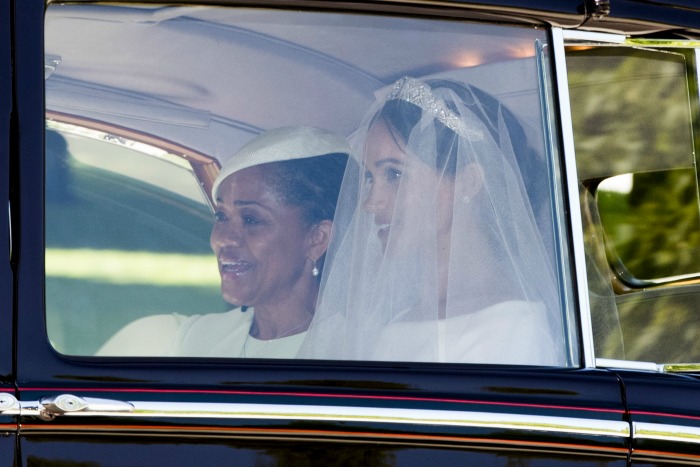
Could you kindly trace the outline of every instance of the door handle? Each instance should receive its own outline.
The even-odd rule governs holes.
[[[72,394],[63,394],[41,398],[37,407],[39,417],[46,420],[50,420],[58,416],[66,414],[88,414],[92,415],[122,413],[129,413],[134,411],[134,405],[128,402],[116,400],[85,397],[79,397]]]
[[[20,403],[12,394],[8,393],[0,393],[0,415],[15,415],[19,413]]]
[[[121,413],[132,413],[135,409],[134,405],[125,401],[85,397],[80,397],[70,394],[63,394],[55,396],[44,397],[37,402],[20,402],[12,394],[2,392],[0,396],[0,415],[37,416],[45,420],[51,420],[58,416],[67,414],[84,415],[95,415]]]

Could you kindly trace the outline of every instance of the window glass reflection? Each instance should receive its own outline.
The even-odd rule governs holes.
[[[223,304],[217,296],[218,276],[207,241],[211,220],[209,205],[190,167],[173,161],[179,159],[157,148],[79,126],[49,122],[47,131],[46,204],[46,286],[47,320],[49,337],[57,349],[67,354],[92,354],[110,336],[127,323],[139,317],[156,312],[194,313],[204,305],[223,310]]]
[[[621,262],[617,265],[623,281],[628,280],[634,287],[635,281],[656,280],[669,280],[700,271],[700,218],[697,177],[694,169],[677,169],[673,170],[621,175],[604,180],[598,187],[597,196],[603,225],[614,255]]]
[[[77,354],[183,356],[377,360],[570,366],[578,364],[574,312],[562,304],[570,302],[569,273],[556,260],[566,255],[560,242],[564,229],[555,200],[557,171],[544,123],[553,120],[547,107],[547,33],[543,29],[383,16],[230,8],[53,4],[46,14],[46,110],[59,121],[81,121],[78,129],[52,124],[66,138],[69,156],[61,158],[47,150],[47,312],[50,338],[61,352]],[[393,148],[375,138],[377,111],[388,101],[408,105],[408,130]],[[291,161],[345,156],[341,170],[313,163],[300,169]],[[415,342],[422,351],[403,352],[395,342]],[[395,149],[390,169],[379,159]],[[348,244],[358,247],[346,256]]]

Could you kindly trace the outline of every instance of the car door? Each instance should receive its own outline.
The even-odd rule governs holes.
[[[11,242],[9,216],[2,216],[0,223],[0,231],[2,231],[3,245],[0,261],[2,265],[0,276],[0,320],[3,324],[0,333],[0,407],[7,408],[15,406],[16,400],[13,379],[13,327],[14,317],[12,301],[14,281],[10,261]],[[12,49],[10,1],[2,1],[0,5],[1,16],[0,23],[0,160],[3,175],[0,179],[0,191],[9,195],[10,169],[9,165],[11,148],[15,140],[11,133],[11,120],[13,104],[12,97]],[[14,460],[16,439],[17,421],[16,416],[1,414],[0,419],[0,462],[11,464]],[[9,206],[9,196],[4,196],[2,202]]]
[[[602,35],[597,38],[583,34],[570,39],[567,51],[567,70],[570,87],[573,124],[589,280],[589,294],[594,315],[596,347],[599,366],[614,368],[621,378],[632,427],[632,465],[653,465],[670,462],[697,463],[699,410],[696,396],[698,389],[697,311],[700,303],[698,240],[700,225],[697,159],[698,71],[696,41],[670,41]]]
[[[465,21],[452,21],[455,10],[438,11],[442,19],[423,18],[431,11],[414,10],[392,15],[329,10],[298,11],[293,9],[112,4],[51,4],[45,14],[42,1],[15,4],[24,29],[42,33],[22,36],[16,59],[20,129],[19,171],[21,253],[18,260],[16,377],[19,405],[3,414],[20,417],[20,465],[48,464],[149,465],[156,461],[174,465],[225,463],[297,465],[423,465],[427,463],[627,465],[630,431],[617,374],[593,366],[589,347],[579,338],[587,322],[578,320],[573,274],[564,258],[569,256],[559,148],[548,32],[516,20],[512,25],[472,22],[474,11],[462,11]],[[560,366],[330,360],[175,357],[144,351],[161,330],[105,355],[103,345],[122,327],[152,314],[225,312],[227,306],[218,295],[218,277],[208,238],[213,216],[209,192],[219,164],[260,131],[298,123],[328,126],[349,137],[375,94],[406,71],[432,76],[452,73],[494,89],[526,116],[548,167],[533,184],[546,189],[551,197],[543,227],[550,237],[560,295],[563,351]],[[528,44],[526,52],[494,43],[502,40]],[[471,50],[476,43],[488,57],[485,63]],[[446,53],[433,60],[436,49]]]
[[[9,7],[9,2],[4,2],[0,7],[4,13],[3,17],[0,41],[0,63],[2,67],[0,71],[1,86],[0,102],[2,118],[0,122],[1,147],[0,154],[4,175],[2,179],[3,193],[9,193],[10,166],[9,168],[11,145],[13,140],[11,134],[12,99],[11,38]],[[12,336],[11,325],[13,321],[12,304],[12,289],[13,285],[9,254],[11,249],[9,217],[3,216],[2,227],[3,235],[7,242],[8,248],[3,250],[2,262],[3,266],[0,284],[2,288],[2,322],[7,324],[2,331],[2,346],[0,350],[0,381],[11,384],[12,378]],[[9,198],[6,200],[9,207]]]

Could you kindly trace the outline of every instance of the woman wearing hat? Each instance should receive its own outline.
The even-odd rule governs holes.
[[[224,164],[211,191],[216,205],[215,221],[210,241],[218,262],[223,298],[236,307],[229,312],[198,315],[187,318],[177,315],[149,317],[133,323],[119,333],[148,335],[148,329],[172,329],[166,354],[179,356],[220,357],[295,358],[314,314],[324,256],[330,239],[335,206],[348,159],[349,149],[346,140],[325,130],[308,127],[286,127],[269,131],[255,138]],[[124,349],[124,338],[116,336],[99,351],[100,355],[158,355],[158,350]]]

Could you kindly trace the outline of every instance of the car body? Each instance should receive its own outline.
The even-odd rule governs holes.
[[[9,215],[0,217],[8,248],[0,249],[0,464],[9,465],[414,465],[430,463],[492,465],[700,465],[700,354],[696,313],[700,308],[700,217],[697,163],[700,57],[700,8],[691,1],[567,0],[416,2],[270,1],[58,3],[39,0],[0,0],[0,191],[8,197]],[[224,311],[209,243],[212,201],[209,192],[220,165],[248,140],[265,129],[297,123],[328,127],[350,138],[376,93],[407,73],[423,76],[457,75],[498,95],[524,120],[549,164],[540,178],[548,193],[547,220],[566,335],[566,364],[556,367],[447,363],[94,355],[111,335],[133,320],[153,313]],[[53,156],[55,145],[68,144],[72,158]]]

